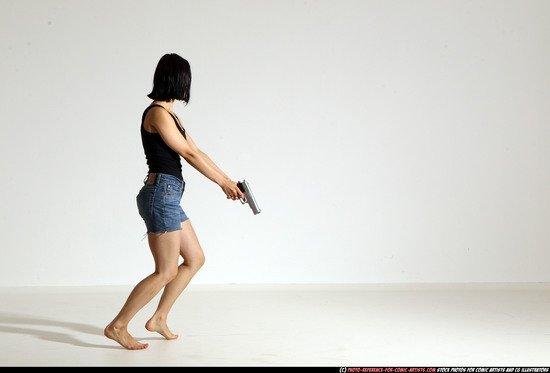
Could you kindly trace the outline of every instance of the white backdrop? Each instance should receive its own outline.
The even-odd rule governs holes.
[[[240,203],[227,201],[221,190],[184,162],[187,187],[182,204],[193,223],[206,254],[206,264],[193,281],[197,283],[367,283],[400,282],[507,282],[550,281],[550,175],[550,1],[528,1],[256,0],[146,1],[0,0],[1,155],[2,182],[0,286],[135,284],[154,269],[134,199],[147,172],[139,135],[140,116],[148,101],[154,69],[162,54],[175,52],[190,60],[193,76],[190,105],[175,104],[175,109],[198,145],[234,179],[248,179],[263,211],[258,217]]]

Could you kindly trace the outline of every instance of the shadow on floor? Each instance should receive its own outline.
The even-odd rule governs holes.
[[[68,322],[57,320],[42,319],[34,316],[15,314],[0,312],[0,333],[27,334],[47,341],[70,344],[81,347],[109,349],[120,349],[123,347],[117,346],[113,346],[94,344],[85,342],[77,338],[70,333],[71,331],[81,334],[90,334],[96,336],[103,336],[103,329],[95,326],[80,323]],[[58,332],[40,329],[32,326],[43,326],[63,328],[68,332]]]

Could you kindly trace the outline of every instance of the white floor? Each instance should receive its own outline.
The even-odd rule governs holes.
[[[103,328],[119,310],[132,287],[0,288],[0,366],[336,366],[358,367],[373,366],[435,366],[458,367],[550,366],[550,284],[461,284],[384,285],[191,285],[183,294],[173,309],[169,325],[180,337],[175,341],[167,341],[143,328],[156,304],[150,304],[139,313],[130,326],[130,332],[139,340],[149,342],[149,348],[142,351],[127,351],[103,336]]]

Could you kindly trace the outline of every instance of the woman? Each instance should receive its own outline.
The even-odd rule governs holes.
[[[189,63],[177,54],[167,54],[160,59],[155,72],[152,92],[148,95],[153,101],[143,114],[141,128],[142,141],[149,169],[148,175],[137,197],[138,210],[146,224],[149,244],[155,263],[155,272],[144,279],[134,288],[120,312],[105,329],[104,334],[128,349],[134,350],[147,348],[149,344],[143,344],[134,339],[127,331],[127,326],[136,313],[164,288],[157,310],[145,326],[147,330],[158,332],[167,339],[175,339],[179,336],[172,333],[167,326],[167,315],[175,301],[205,262],[204,254],[189,220],[179,203],[185,186],[182,176],[180,156],[206,177],[220,186],[228,199],[237,200],[244,197],[237,184],[224,174],[195,144],[173,111],[173,104],[176,99],[188,103],[190,96],[191,74]],[[178,266],[179,255],[183,256],[183,263]]]

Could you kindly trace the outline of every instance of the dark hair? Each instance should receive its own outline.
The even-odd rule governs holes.
[[[162,101],[180,100],[188,103],[190,97],[191,75],[190,65],[187,60],[176,54],[165,54],[159,61],[154,74],[153,85],[152,92],[147,96],[153,100]]]

